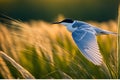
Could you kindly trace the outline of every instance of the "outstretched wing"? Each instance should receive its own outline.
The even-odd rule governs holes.
[[[99,49],[96,38],[95,33],[94,35],[91,31],[81,30],[80,29],[78,30],[79,29],[75,30],[72,34],[72,36],[74,40],[81,52],[88,60],[92,62],[96,65],[100,65],[102,62],[102,56],[99,50]]]

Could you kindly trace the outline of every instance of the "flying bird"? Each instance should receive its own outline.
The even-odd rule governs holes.
[[[83,55],[88,60],[94,64],[97,65],[101,65],[103,62],[102,56],[99,49],[96,37],[98,35],[111,34],[115,34],[117,33],[101,29],[94,26],[88,23],[82,21],[74,20],[67,18],[69,19],[65,19],[59,22],[55,22],[52,24],[61,24],[65,26],[66,26],[67,29],[71,32],[72,32],[72,37],[73,39],[80,51]]]

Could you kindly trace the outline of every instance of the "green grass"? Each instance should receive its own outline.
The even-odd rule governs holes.
[[[0,50],[4,52],[11,57],[18,63],[27,70],[36,78],[51,79],[49,78],[62,79],[68,78],[79,79],[107,79],[111,78],[116,79],[118,78],[117,57],[117,36],[110,35],[104,36],[99,36],[98,38],[98,42],[100,49],[101,53],[103,56],[104,61],[104,65],[101,66],[97,66],[86,60],[80,52],[72,39],[71,35],[63,26],[55,25],[51,25],[51,24],[40,21],[33,21],[29,23],[21,23],[17,24],[19,28],[18,29],[14,28],[14,25],[8,26],[12,28],[7,28],[6,25],[1,24],[0,27]],[[115,32],[117,27],[117,23],[113,21],[109,21],[111,22],[100,23],[94,22],[89,22],[92,24],[97,26],[101,26],[103,29],[107,29]],[[14,67],[6,61],[4,62],[8,65],[6,65],[10,72],[9,74],[11,74],[13,78],[23,78],[17,70],[18,69],[13,69]],[[0,78],[6,78],[3,76],[5,75],[0,72]],[[5,66],[0,66],[0,68],[3,67]]]

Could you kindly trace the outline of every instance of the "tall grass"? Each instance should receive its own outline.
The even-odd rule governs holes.
[[[36,78],[59,78],[61,79],[66,78],[71,79],[71,78],[75,79],[76,78],[81,79],[85,78],[85,79],[89,78],[93,79],[95,78],[99,79],[108,78],[112,78],[116,79],[118,75],[117,66],[117,36],[110,35],[100,36],[98,38],[98,42],[100,49],[102,55],[105,63],[106,67],[101,66],[97,66],[86,60],[80,52],[74,42],[71,36],[71,33],[66,30],[66,28],[60,25],[54,25],[41,21],[33,21],[29,22],[24,22],[18,23],[12,22],[13,25],[0,24],[0,50],[4,52],[11,57],[18,63],[27,70]],[[92,22],[90,21],[89,23],[102,28],[108,30],[115,32],[117,31],[117,22],[113,21],[106,22],[100,23],[96,22]],[[15,67],[6,61],[4,61],[6,65],[4,65],[0,66],[1,69],[1,67],[5,67],[9,70],[9,74],[10,74],[12,78],[22,78],[24,77],[20,75],[20,73],[14,68]],[[6,78],[4,73],[3,75],[1,72],[0,70],[0,78]]]
[[[119,4],[118,16],[118,46],[120,45],[120,6]],[[120,53],[119,55],[120,51],[120,47],[118,47],[118,73],[118,78],[120,78]]]

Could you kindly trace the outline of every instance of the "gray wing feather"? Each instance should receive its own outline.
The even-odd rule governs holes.
[[[100,53],[96,38],[95,34],[93,34],[93,33],[89,31],[89,32],[85,30],[75,30],[72,34],[72,36],[75,42],[82,53],[88,60],[92,62],[96,65],[100,65],[102,62],[102,57]]]

